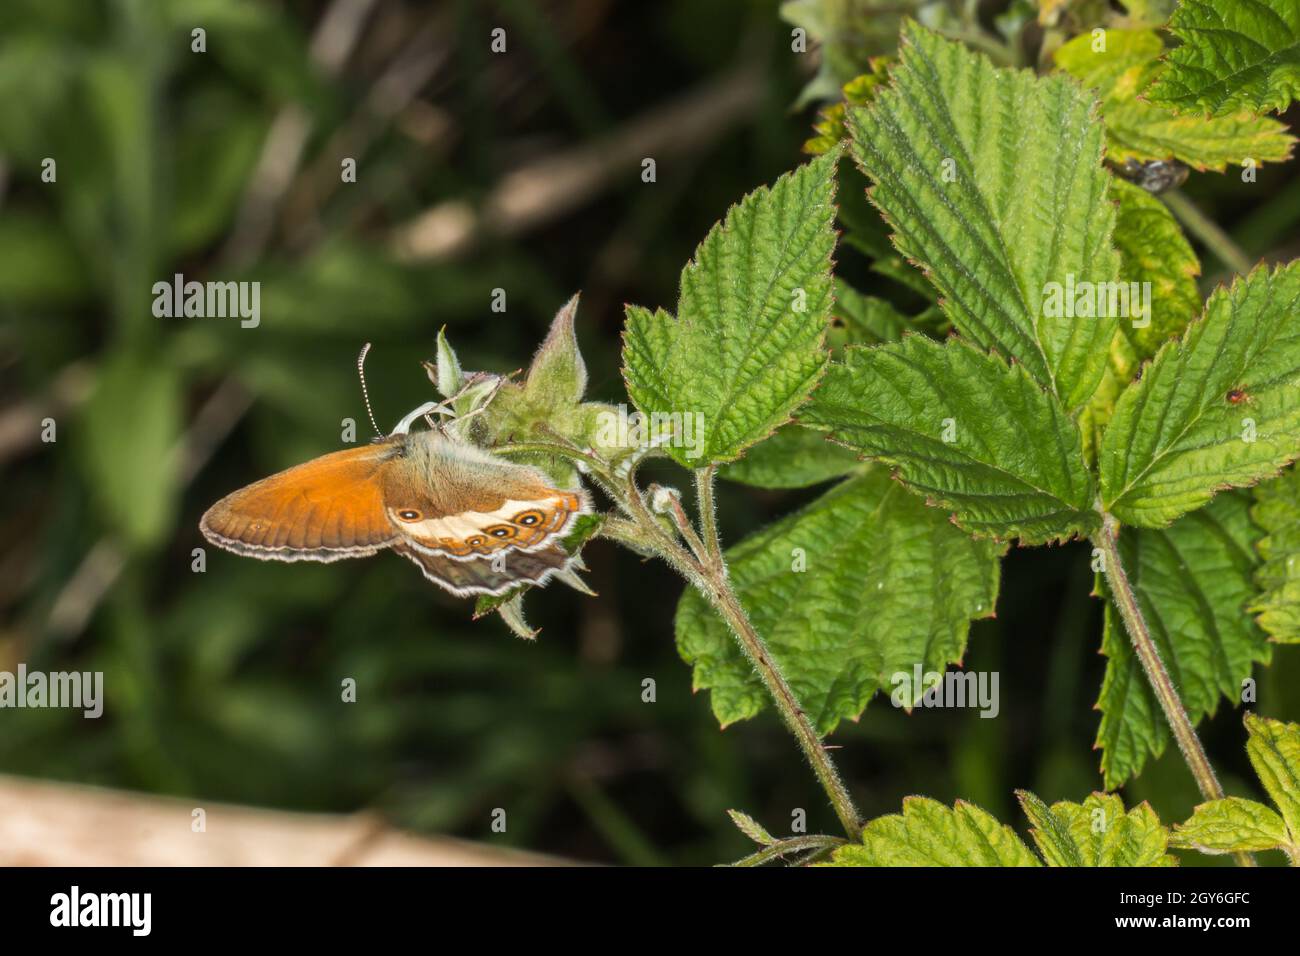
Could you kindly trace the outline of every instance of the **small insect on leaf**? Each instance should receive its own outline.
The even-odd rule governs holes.
[[[1246,392],[1240,389],[1232,389],[1227,393],[1226,398],[1228,402],[1235,405],[1243,402],[1248,401],[1249,397]]]

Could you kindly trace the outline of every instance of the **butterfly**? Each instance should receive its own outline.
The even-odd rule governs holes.
[[[413,422],[447,406],[428,402],[404,417],[392,432],[367,445],[333,452],[256,482],[221,499],[202,516],[200,530],[210,543],[235,553],[264,560],[326,562],[368,556],[390,549],[415,563],[429,580],[457,596],[500,595],[520,584],[544,585],[553,575],[567,575],[578,558],[567,551],[562,541],[580,515],[591,513],[591,502],[583,490],[561,488],[539,469],[500,458],[437,426],[412,433]]]

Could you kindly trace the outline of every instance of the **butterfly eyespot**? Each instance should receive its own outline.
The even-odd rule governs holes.
[[[476,547],[485,543],[486,539],[480,536],[474,536],[466,539],[466,544],[472,547]]]
[[[517,515],[512,519],[514,523],[529,527],[537,525],[543,520],[544,515],[538,511],[526,511]]]
[[[402,509],[397,512],[398,517],[405,521],[411,522],[420,520],[422,514],[418,511],[413,509]]]
[[[512,529],[507,526],[499,525],[486,529],[489,535],[499,538],[505,538],[512,537],[514,533]]]

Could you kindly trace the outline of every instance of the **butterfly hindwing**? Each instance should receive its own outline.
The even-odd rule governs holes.
[[[521,583],[544,585],[552,575],[564,569],[573,559],[559,543],[530,552],[513,551],[490,558],[476,558],[465,560],[420,551],[399,544],[393,549],[418,565],[429,580],[458,596],[479,594],[498,595]]]
[[[567,532],[576,516],[590,510],[589,502],[583,492],[559,489],[538,469],[496,458],[474,447],[422,435],[407,446],[407,462],[388,476],[385,494],[391,520],[406,541],[419,551],[465,559],[511,551],[530,551],[542,548],[553,538]]]

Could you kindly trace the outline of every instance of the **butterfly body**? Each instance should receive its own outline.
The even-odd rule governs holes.
[[[591,510],[584,492],[557,488],[540,470],[498,458],[483,450],[432,431],[399,432],[372,444],[331,453],[249,485],[212,505],[199,524],[209,542],[236,553],[267,560],[324,562],[371,555],[390,548],[416,563],[430,580],[456,595],[501,594],[520,583],[542,584],[573,561],[560,542],[578,516]]]

